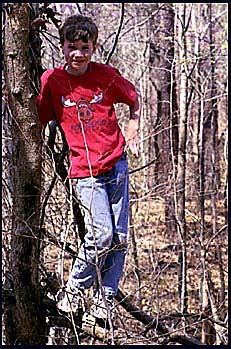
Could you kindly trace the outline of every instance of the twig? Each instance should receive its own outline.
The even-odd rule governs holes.
[[[130,27],[123,32],[121,33],[121,37],[123,36],[132,30],[138,27],[141,27],[142,26],[148,21],[157,15],[162,7],[166,5],[164,4],[163,4],[159,6],[159,8],[152,13],[144,20],[137,24]]]
[[[43,35],[46,40],[54,47],[57,52],[59,52],[60,51],[59,47],[52,42],[47,36],[45,33],[46,32],[40,31],[38,32]]]
[[[129,174],[132,174],[139,171],[144,169],[148,167],[157,161],[157,158],[156,158],[152,160],[148,163],[142,166],[137,168],[130,171],[129,170]]]
[[[118,42],[119,37],[122,27],[124,16],[124,4],[122,1],[121,5],[121,9],[120,22],[115,38],[113,46],[111,50],[108,55],[107,60],[106,58],[105,64],[109,64],[110,59],[112,56],[115,50],[116,46]]]
[[[82,15],[82,11],[80,6],[79,3],[76,3],[76,6],[80,14],[81,15]]]
[[[55,173],[54,175],[51,182],[44,199],[42,206],[40,221],[39,229],[41,230],[44,224],[45,214],[46,207],[50,196],[55,184],[57,177],[57,176]]]

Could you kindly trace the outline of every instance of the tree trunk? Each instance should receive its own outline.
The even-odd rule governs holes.
[[[32,69],[30,58],[30,29],[31,7],[29,3],[11,3],[4,6],[6,18],[4,29],[4,71],[8,101],[8,107],[12,122],[12,155],[13,171],[7,175],[12,177],[13,186],[12,201],[13,213],[11,249],[12,274],[15,297],[15,318],[16,328],[11,329],[15,334],[14,343],[12,338],[6,338],[7,344],[36,345],[46,343],[45,330],[45,318],[43,311],[39,286],[39,247],[40,241],[39,228],[41,180],[41,132],[36,111],[35,96],[31,84],[34,80],[31,75]]]
[[[150,64],[154,68],[151,73],[150,79],[157,92],[157,120],[156,124],[159,124],[161,131],[158,137],[158,146],[160,154],[159,161],[157,168],[161,168],[159,182],[161,181],[162,184],[165,189],[164,197],[165,201],[165,222],[166,230],[171,236],[175,230],[176,232],[175,213],[175,207],[173,191],[175,159],[173,157],[176,152],[178,140],[177,141],[176,98],[173,61],[174,59],[174,12],[173,5],[170,3],[162,6],[154,21],[151,25],[153,34],[153,40],[150,45]]]
[[[188,82],[186,72],[187,49],[186,38],[186,4],[180,4],[178,7],[178,13],[180,21],[178,29],[179,59],[181,63],[179,78],[179,87],[180,91],[179,96],[179,136],[178,159],[177,175],[176,198],[177,203],[176,206],[177,228],[180,246],[179,251],[179,265],[180,269],[179,276],[180,312],[187,312],[187,252],[186,245],[187,241],[186,232],[185,205],[185,198],[186,162],[186,151],[188,115],[188,109],[187,105],[188,101]]]
[[[213,8],[212,4],[208,4],[209,10],[209,16],[211,24],[209,28],[210,44],[211,75],[211,98],[212,102],[211,111],[212,114],[211,119],[211,144],[212,142],[211,151],[212,162],[211,164],[212,170],[211,168],[212,175],[211,184],[212,188],[211,193],[212,217],[212,236],[216,235],[218,230],[217,223],[218,214],[217,210],[218,194],[220,179],[218,147],[218,100],[216,97],[218,94],[218,89],[216,79],[216,75],[215,54],[214,50],[215,44],[214,36],[216,31],[212,22]],[[214,302],[212,309],[213,316],[215,321],[224,320],[219,318],[217,308],[220,307],[224,310],[225,300],[225,280],[223,266],[222,250],[220,244],[219,240],[218,240],[215,247],[219,268],[220,280],[221,288],[220,286],[219,298],[220,304],[218,305]],[[220,326],[215,323],[214,327],[216,332],[216,345],[222,345],[222,332]],[[214,290],[210,290],[211,297],[215,298]]]

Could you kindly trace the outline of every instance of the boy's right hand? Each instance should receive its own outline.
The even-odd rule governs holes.
[[[139,151],[139,140],[138,129],[139,131],[138,121],[133,119],[130,119],[128,125],[127,130],[125,134],[126,146],[126,148],[129,148],[133,155],[134,155],[138,158],[140,154]]]

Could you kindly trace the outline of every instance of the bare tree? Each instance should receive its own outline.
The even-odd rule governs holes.
[[[5,320],[6,332],[6,343],[11,344],[44,344],[46,340],[45,335],[45,318],[42,305],[39,284],[39,249],[41,236],[39,230],[41,181],[41,143],[40,128],[37,116],[35,102],[35,93],[32,86],[34,81],[32,63],[30,59],[30,33],[31,9],[29,3],[11,3],[4,6],[5,19],[4,24],[4,72],[6,87],[7,103],[6,107],[12,126],[11,134],[12,150],[12,172],[8,172],[6,176],[12,177],[12,219],[10,251],[10,270],[6,271],[12,275],[12,282],[15,298],[14,310],[11,314],[7,313]]]

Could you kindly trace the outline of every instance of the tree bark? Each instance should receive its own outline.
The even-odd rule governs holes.
[[[179,86],[180,90],[179,97],[179,135],[178,158],[176,193],[176,210],[177,228],[180,246],[179,253],[179,268],[180,266],[179,275],[179,284],[180,306],[180,312],[185,313],[187,312],[187,255],[186,242],[187,244],[186,229],[185,206],[186,200],[185,196],[186,166],[186,151],[188,115],[188,83],[186,71],[187,48],[186,39],[186,4],[180,4],[178,7],[178,13],[180,20],[180,24],[178,28],[179,58],[180,62],[181,62],[179,78]]]
[[[218,101],[216,97],[218,94],[218,89],[216,79],[216,62],[214,49],[215,47],[215,39],[214,41],[215,30],[214,26],[212,22],[213,12],[213,8],[212,4],[208,4],[210,22],[211,24],[209,28],[210,46],[211,75],[211,104],[211,144],[211,161],[212,159],[211,168],[212,175],[211,184],[211,195],[212,217],[212,235],[215,236],[218,230],[217,223],[218,210],[217,209],[218,195],[220,180],[219,166],[218,143]],[[220,244],[219,240],[218,240],[215,247],[219,268],[220,280],[221,286],[219,294],[220,302],[219,307],[224,310],[225,300],[225,280],[223,266],[222,250]],[[222,345],[222,337],[221,333],[220,326],[215,324],[216,338],[216,345]],[[215,304],[211,308],[215,320],[219,320],[219,317],[216,304],[214,301],[210,301],[211,304]],[[215,298],[214,290],[210,288],[209,290],[211,295],[210,298]]]
[[[163,183],[165,204],[165,222],[166,230],[171,236],[173,231],[176,231],[175,216],[175,207],[173,191],[173,184],[175,180],[174,173],[175,160],[172,156],[177,153],[178,138],[177,121],[177,116],[176,111],[177,109],[173,62],[174,58],[174,9],[172,4],[168,3],[161,7],[157,16],[151,26],[153,34],[153,38],[150,47],[150,63],[153,67],[150,77],[151,81],[157,92],[157,123],[161,131],[158,137],[159,159],[159,163],[156,168],[161,168],[159,180]]]
[[[14,328],[15,336],[14,343],[11,338],[6,338],[7,344],[17,344],[26,345],[45,344],[46,340],[45,333],[45,321],[39,288],[39,249],[40,241],[39,228],[41,180],[41,131],[36,111],[35,96],[33,91],[31,74],[33,70],[30,52],[31,48],[30,41],[30,31],[31,7],[29,3],[11,3],[4,6],[6,18],[4,29],[4,72],[8,97],[8,106],[12,121],[12,155],[13,171],[8,176],[12,176],[13,186],[13,198],[12,202],[13,210],[11,253],[13,284],[15,296],[15,318],[16,328]]]

